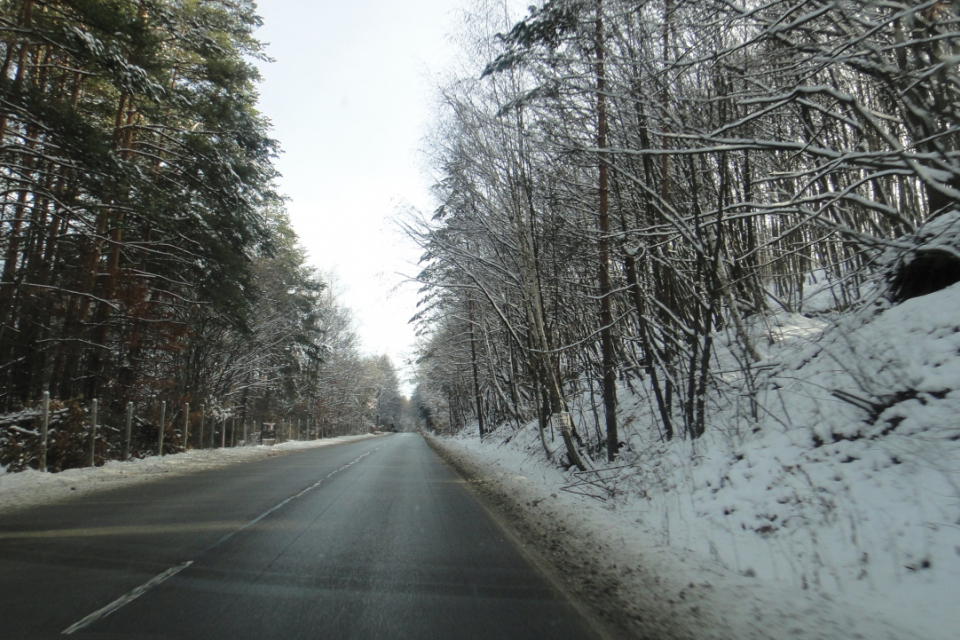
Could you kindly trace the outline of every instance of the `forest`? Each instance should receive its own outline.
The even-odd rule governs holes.
[[[207,425],[298,425],[314,437],[360,432],[399,419],[398,375],[388,358],[363,355],[350,314],[326,279],[309,266],[277,192],[274,160],[280,149],[257,105],[258,63],[267,59],[254,33],[260,24],[255,3],[247,0],[2,0],[0,10],[0,465],[10,471],[37,465],[37,408],[45,391],[53,398],[49,468],[55,470],[86,464],[80,445],[89,435],[91,402],[98,399],[100,424],[119,426],[129,402],[137,414],[132,455],[155,453],[159,425],[169,448],[186,447],[182,425],[192,423],[190,444],[198,446],[205,413]],[[117,455],[117,435],[111,427],[95,443],[98,462]]]
[[[409,311],[418,336],[409,402],[390,357],[367,354],[335,275],[318,271],[298,238],[276,168],[280,146],[258,104],[259,65],[268,61],[254,0],[0,0],[0,478],[20,496],[78,494],[105,479],[156,479],[191,459],[271,458],[287,448],[206,452],[54,475],[43,473],[192,449],[400,430],[423,430],[287,458],[275,474],[217,473],[266,486],[262,497],[186,481],[165,521],[152,514],[161,483],[132,512],[136,528],[23,519],[9,526],[9,592],[21,592],[28,572],[42,589],[61,582],[58,563],[22,563],[21,549],[42,559],[80,553],[125,603],[173,574],[156,572],[183,554],[182,568],[242,530],[244,550],[207,555],[276,563],[275,572],[224,570],[219,604],[178,585],[138,601],[144,610],[179,594],[249,635],[258,624],[358,623],[356,633],[432,622],[409,609],[427,597],[441,613],[484,600],[494,615],[561,601],[511,571],[541,553],[548,580],[606,620],[626,616],[637,637],[955,638],[960,617],[960,291],[960,4],[951,0],[543,0],[515,15],[516,0],[470,0],[453,35],[460,56],[433,78],[435,115],[424,145],[434,204],[397,206],[394,220],[417,250],[418,306]],[[401,119],[402,99],[387,96],[398,117],[369,123],[370,148],[347,136],[370,159]],[[466,503],[442,501],[465,488],[501,516],[488,526]],[[278,593],[277,613],[244,626],[237,584],[256,613]],[[128,502],[76,499],[83,521]],[[376,181],[372,160],[344,182],[357,195]],[[489,549],[506,549],[511,538],[527,551],[490,565]],[[102,627],[119,629],[139,614],[132,607]],[[699,632],[659,633],[666,617]],[[197,519],[191,525],[177,515],[196,495]],[[201,508],[228,492],[244,505]],[[117,559],[113,547],[164,556]],[[341,110],[364,111],[331,87]],[[326,616],[323,600],[357,615]],[[96,567],[96,548],[109,557],[109,572]],[[463,631],[442,614],[435,629]],[[304,572],[350,580],[303,581]],[[393,70],[369,45],[362,54]],[[398,85],[362,77],[378,91]],[[426,22],[423,6],[401,7]],[[364,76],[338,60],[341,75]],[[348,29],[376,32],[354,19]]]
[[[414,402],[429,428],[454,433],[475,422],[481,436],[506,424],[515,430],[535,420],[545,454],[568,468],[616,461],[624,443],[618,393],[648,397],[658,439],[699,441],[722,411],[728,428],[742,435],[760,429],[760,421],[790,422],[762,352],[778,339],[773,319],[778,313],[829,319],[839,313],[884,308],[960,280],[956,235],[960,186],[960,74],[960,28],[956,3],[940,1],[806,0],[548,0],[514,23],[498,2],[478,2],[463,28],[461,65],[438,87],[439,115],[429,148],[439,206],[430,213],[406,212],[404,227],[422,249],[418,321],[422,338]],[[836,390],[833,399],[876,417],[899,400]]]

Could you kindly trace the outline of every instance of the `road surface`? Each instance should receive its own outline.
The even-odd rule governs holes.
[[[62,638],[67,634],[82,638],[309,639],[588,639],[600,636],[518,547],[417,434],[401,434],[295,453],[95,495],[52,506],[32,509],[0,518],[0,637],[8,640]]]

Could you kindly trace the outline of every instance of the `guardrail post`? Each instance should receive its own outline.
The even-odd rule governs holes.
[[[184,451],[188,450],[189,431],[189,427],[190,403],[184,403],[184,430],[183,445]]]
[[[129,458],[132,433],[132,424],[134,407],[133,402],[128,402],[127,406],[125,428],[125,436],[122,459],[126,462]]]
[[[98,399],[93,399],[91,403],[91,434],[90,438],[89,467],[95,467],[95,451],[98,411]]]
[[[158,446],[158,454],[161,458],[163,455],[163,445],[164,429],[166,406],[166,402],[162,400],[161,404],[160,417],[159,429]]]
[[[49,417],[49,410],[50,396],[49,391],[44,391],[41,404],[41,434],[40,469],[41,472],[47,472],[47,451],[48,439]]]

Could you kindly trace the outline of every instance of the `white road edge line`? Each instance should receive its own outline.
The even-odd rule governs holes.
[[[60,635],[70,635],[87,627],[97,621],[108,616],[145,593],[193,564],[195,560],[190,560],[171,568],[155,577],[104,607],[92,613],[63,631]],[[238,533],[256,524],[275,511],[319,486],[332,476],[353,465],[383,446],[381,445],[328,474],[323,478],[294,495],[289,497],[229,534],[225,535],[212,545],[197,555],[198,557],[228,540]]]
[[[109,615],[145,593],[152,588],[158,585],[193,564],[192,560],[169,569],[128,593],[69,627],[63,631],[61,635],[70,635]]]

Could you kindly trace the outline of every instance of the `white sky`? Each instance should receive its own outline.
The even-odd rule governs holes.
[[[273,121],[273,134],[285,151],[276,165],[283,175],[279,189],[290,198],[289,209],[296,232],[309,252],[311,264],[323,271],[335,270],[344,291],[343,302],[354,311],[366,353],[388,353],[400,369],[411,356],[414,334],[407,322],[416,312],[416,286],[408,284],[393,291],[403,279],[397,272],[414,275],[419,252],[397,232],[390,219],[398,202],[406,201],[426,211],[433,208],[418,149],[432,119],[433,90],[430,79],[443,70],[454,52],[446,36],[452,29],[462,0],[350,0],[338,3],[313,0],[257,0],[258,11],[265,23],[257,35],[275,62],[261,67],[264,81],[260,88],[260,111]]]

